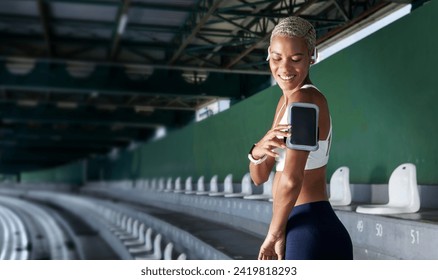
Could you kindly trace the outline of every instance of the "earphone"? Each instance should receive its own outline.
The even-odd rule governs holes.
[[[311,54],[311,59],[312,63],[315,63],[317,60],[318,56],[318,52],[316,47],[315,46],[312,56]]]

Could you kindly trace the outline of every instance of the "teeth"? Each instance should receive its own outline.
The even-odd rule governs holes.
[[[284,80],[289,80],[295,77],[295,75],[287,76],[285,76],[279,75],[280,78]]]

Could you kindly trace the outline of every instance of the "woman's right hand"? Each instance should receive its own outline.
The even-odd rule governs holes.
[[[259,251],[258,260],[280,260],[284,259],[285,247],[285,238],[284,233],[281,234],[277,236],[273,234],[268,233]]]
[[[267,155],[275,158],[278,154],[272,150],[276,148],[285,148],[286,146],[283,138],[290,136],[290,131],[291,126],[287,124],[278,125],[267,132],[264,137],[260,140],[252,150],[252,154],[253,158],[257,159],[261,158],[265,155]]]

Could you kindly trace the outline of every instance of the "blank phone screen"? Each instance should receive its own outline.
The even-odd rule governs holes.
[[[290,144],[296,145],[315,146],[318,140],[317,129],[317,111],[313,108],[293,106],[291,109],[291,115],[292,135],[290,139]]]

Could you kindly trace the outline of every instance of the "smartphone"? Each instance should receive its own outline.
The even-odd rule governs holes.
[[[314,151],[318,149],[318,142],[319,138],[318,131],[318,124],[319,108],[317,105],[310,103],[306,103],[296,102],[288,106],[288,122],[291,126],[291,136],[286,139],[286,146],[291,149],[310,151]]]

